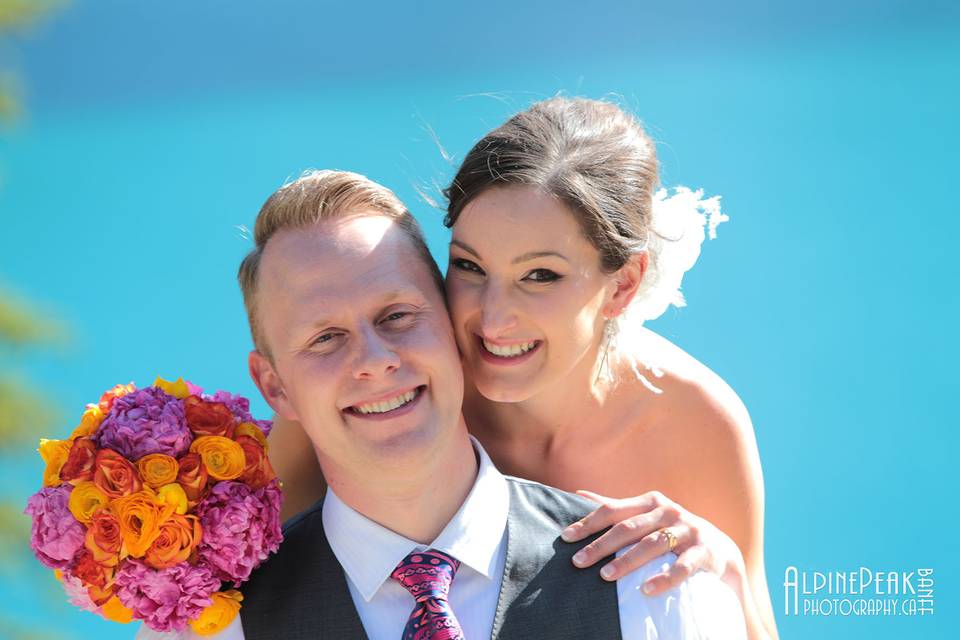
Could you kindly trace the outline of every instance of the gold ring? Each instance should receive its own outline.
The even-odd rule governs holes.
[[[678,543],[677,537],[667,528],[664,528],[659,531],[667,538],[668,544],[668,551],[673,551],[676,547]]]

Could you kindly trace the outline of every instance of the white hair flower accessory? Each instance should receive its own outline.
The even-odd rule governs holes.
[[[670,305],[683,308],[686,304],[681,288],[683,276],[691,269],[698,259],[705,236],[715,240],[717,226],[730,218],[720,211],[720,196],[704,198],[702,188],[695,191],[683,186],[674,188],[674,195],[668,195],[667,189],[659,189],[653,197],[650,235],[646,247],[650,257],[648,267],[634,300],[625,311],[622,324],[631,326],[660,317]]]

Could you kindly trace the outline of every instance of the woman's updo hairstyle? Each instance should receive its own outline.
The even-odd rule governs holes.
[[[534,186],[558,198],[575,212],[585,236],[599,252],[602,270],[609,274],[621,268],[632,255],[646,249],[650,232],[653,196],[659,184],[658,167],[654,144],[637,119],[613,103],[581,98],[554,97],[534,104],[482,138],[469,152],[449,187],[443,190],[449,204],[444,226],[452,227],[467,204],[489,187],[512,185]]]

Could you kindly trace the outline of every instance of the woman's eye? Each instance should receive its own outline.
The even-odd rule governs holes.
[[[524,278],[524,280],[540,283],[553,282],[559,280],[562,276],[548,269],[544,269],[535,269],[528,273]]]
[[[453,259],[449,262],[453,267],[461,271],[465,271],[483,274],[483,270],[475,263],[469,260],[463,259]]]

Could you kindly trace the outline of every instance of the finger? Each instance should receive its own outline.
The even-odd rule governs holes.
[[[562,539],[568,542],[575,542],[616,524],[637,513],[635,509],[629,509],[620,505],[620,501],[612,501],[602,504],[596,509],[579,520],[566,527],[561,534]]]
[[[643,540],[650,532],[656,530],[651,527],[651,518],[646,515],[630,517],[614,525],[606,532],[577,552],[573,557],[573,563],[580,568],[590,566],[604,558],[614,554],[618,551]]]
[[[592,492],[592,491],[581,489],[576,491],[576,494],[598,503],[608,505],[612,505],[615,501],[615,499]]]
[[[601,570],[601,577],[608,580],[616,580],[640,568],[669,550],[669,539],[657,528],[653,528],[652,532],[645,536],[631,548],[604,566]],[[678,546],[682,535],[678,526],[671,529],[678,539]]]
[[[663,495],[655,491],[646,493],[636,497],[627,499],[613,499],[589,491],[582,490],[578,491],[585,497],[601,502],[601,506],[580,520],[571,524],[561,534],[562,539],[568,542],[575,542],[633,516],[648,512],[659,507],[667,508],[672,505]]]
[[[648,578],[643,584],[642,589],[645,594],[652,596],[658,595],[664,592],[678,587],[698,570],[705,568],[707,557],[706,548],[701,545],[695,545],[680,554],[676,561],[665,571]]]

